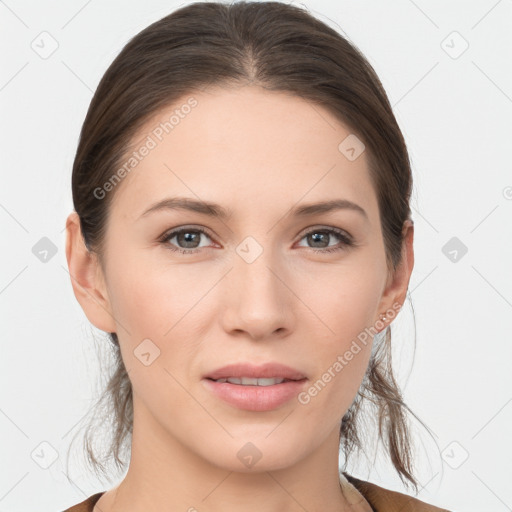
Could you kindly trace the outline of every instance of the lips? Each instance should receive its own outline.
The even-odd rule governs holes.
[[[270,362],[259,366],[245,363],[230,364],[212,371],[203,376],[202,382],[206,390],[223,401],[238,409],[256,412],[270,411],[285,405],[300,393],[307,384],[308,379],[301,371],[282,364]]]
[[[237,363],[224,366],[206,374],[203,378],[217,381],[220,379],[273,379],[282,379],[286,381],[298,381],[307,378],[304,374],[298,370],[279,363],[267,363],[259,366],[246,363]],[[262,380],[263,385],[266,384]]]

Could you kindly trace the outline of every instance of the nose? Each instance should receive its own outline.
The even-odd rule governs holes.
[[[223,326],[226,332],[240,336],[244,333],[249,338],[255,340],[263,340],[275,337],[283,337],[291,333],[295,319],[293,309],[293,294],[287,284],[287,272],[264,252],[254,262],[248,263],[241,258],[236,261],[233,268],[226,277],[224,303]]]

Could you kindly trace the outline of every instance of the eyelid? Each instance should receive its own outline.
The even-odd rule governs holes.
[[[302,229],[296,237],[299,237],[299,241],[305,236],[311,232],[316,230],[321,231],[323,230],[336,232],[339,236],[346,237],[350,242],[355,243],[354,237],[350,233],[343,229],[332,226],[313,225]],[[168,229],[158,238],[159,242],[169,238],[171,234],[175,234],[188,229],[197,231],[205,234],[211,239],[215,238],[205,226],[189,225],[183,225]]]
[[[163,234],[158,237],[159,240],[166,238],[172,234],[175,234],[184,231],[188,230],[193,231],[198,231],[203,233],[207,235],[211,238],[213,238],[208,229],[202,226],[194,225],[180,225],[166,230],[165,230]]]
[[[344,236],[352,242],[354,242],[354,237],[350,233],[343,229],[333,226],[312,225],[312,226],[306,228],[299,233],[300,239],[301,239],[306,235],[313,231],[332,231],[336,233],[340,236]]]

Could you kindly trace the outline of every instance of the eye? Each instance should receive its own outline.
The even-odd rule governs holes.
[[[350,235],[342,230],[335,228],[316,228],[305,233],[300,240],[307,238],[309,243],[320,244],[310,248],[313,252],[322,253],[329,253],[339,251],[355,245],[355,243]],[[198,252],[205,247],[200,245],[202,235],[211,239],[207,232],[203,229],[198,227],[185,227],[173,230],[164,234],[159,240],[167,249],[185,254],[193,254]],[[334,246],[329,246],[329,238],[333,236],[342,242]],[[176,238],[175,242],[171,241]]]
[[[305,233],[302,239],[307,238],[310,243],[319,244],[315,248],[311,248],[314,252],[321,253],[329,253],[343,250],[347,247],[355,246],[355,244],[352,238],[348,233],[336,228],[316,228]],[[337,246],[329,246],[329,237],[334,236],[333,235],[341,241],[341,246],[339,242]],[[327,246],[323,245],[327,242]],[[321,247],[327,247],[322,249]]]
[[[200,242],[201,236],[204,235],[209,238],[209,237],[205,230],[198,228],[187,228],[185,227],[165,233],[159,240],[162,243],[170,250],[180,252],[184,254],[192,254],[198,252],[202,248],[198,245]],[[184,248],[174,246],[170,241],[176,237],[176,244],[184,244]]]

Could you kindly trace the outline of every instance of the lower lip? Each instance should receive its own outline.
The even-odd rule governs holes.
[[[298,395],[303,388],[307,379],[303,379],[299,381],[289,381],[278,384],[267,386],[240,385],[232,384],[228,382],[220,383],[210,379],[203,379],[207,388],[213,392],[218,397],[230,404],[238,408],[250,411],[266,411],[276,409]]]

